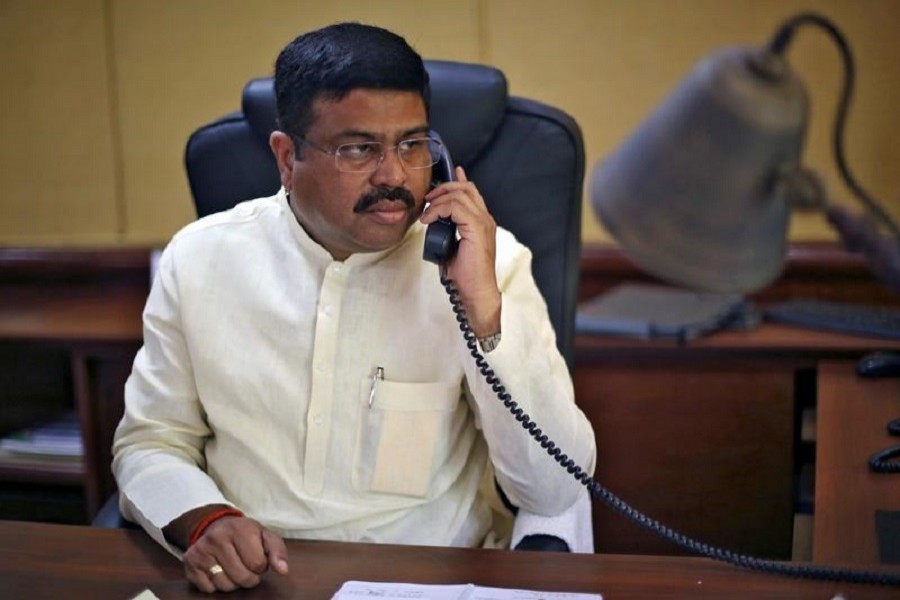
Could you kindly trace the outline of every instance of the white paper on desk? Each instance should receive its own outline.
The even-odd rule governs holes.
[[[332,600],[352,600],[360,598],[379,598],[385,600],[563,600],[602,600],[602,595],[562,592],[548,592],[475,586],[471,584],[455,585],[434,585],[398,583],[347,581],[332,598]]]

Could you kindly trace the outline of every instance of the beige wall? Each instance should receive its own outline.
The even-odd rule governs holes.
[[[185,140],[195,128],[238,107],[241,87],[249,78],[269,74],[276,52],[297,33],[338,20],[356,20],[385,26],[405,35],[425,57],[491,63],[506,71],[512,93],[536,98],[568,110],[583,126],[589,167],[613,149],[659,103],[696,61],[723,44],[765,44],[780,21],[807,7],[829,15],[844,31],[857,58],[857,88],[847,134],[847,155],[860,181],[900,217],[900,34],[900,0],[579,0],[551,2],[544,0],[343,0],[339,2],[287,0],[0,0],[0,187],[0,245],[86,245],[161,243],[194,216],[182,163]],[[816,29],[801,29],[788,57],[809,87],[813,114],[804,162],[821,170],[836,197],[852,203],[837,176],[830,150],[831,122],[841,75],[839,56],[830,40]],[[820,218],[795,218],[791,235],[796,239],[822,239],[831,235]],[[584,237],[587,242],[608,239],[589,209],[585,213]]]

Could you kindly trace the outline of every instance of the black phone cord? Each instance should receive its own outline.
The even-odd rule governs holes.
[[[678,532],[632,507],[595,480],[562,451],[518,405],[512,398],[478,349],[477,338],[470,326],[458,292],[452,282],[442,274],[441,281],[447,293],[465,342],[477,367],[498,398],[522,426],[547,452],[551,457],[578,481],[586,487],[592,496],[602,500],[619,513],[681,547],[703,556],[748,569],[796,577],[855,583],[900,586],[900,573],[848,569],[792,563],[765,559],[744,555],[703,543]]]

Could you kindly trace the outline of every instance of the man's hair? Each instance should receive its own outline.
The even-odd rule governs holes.
[[[355,23],[339,23],[298,36],[281,51],[275,63],[275,88],[278,125],[281,130],[294,136],[303,137],[314,120],[313,103],[320,98],[339,101],[356,89],[374,89],[418,92],[423,99],[427,112],[429,103],[429,79],[420,55],[400,36],[383,28]]]

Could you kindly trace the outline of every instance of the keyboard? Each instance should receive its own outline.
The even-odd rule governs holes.
[[[769,306],[763,309],[763,315],[767,320],[814,329],[828,330],[862,336],[895,339],[900,340],[900,310],[886,307],[811,299],[794,299]]]

